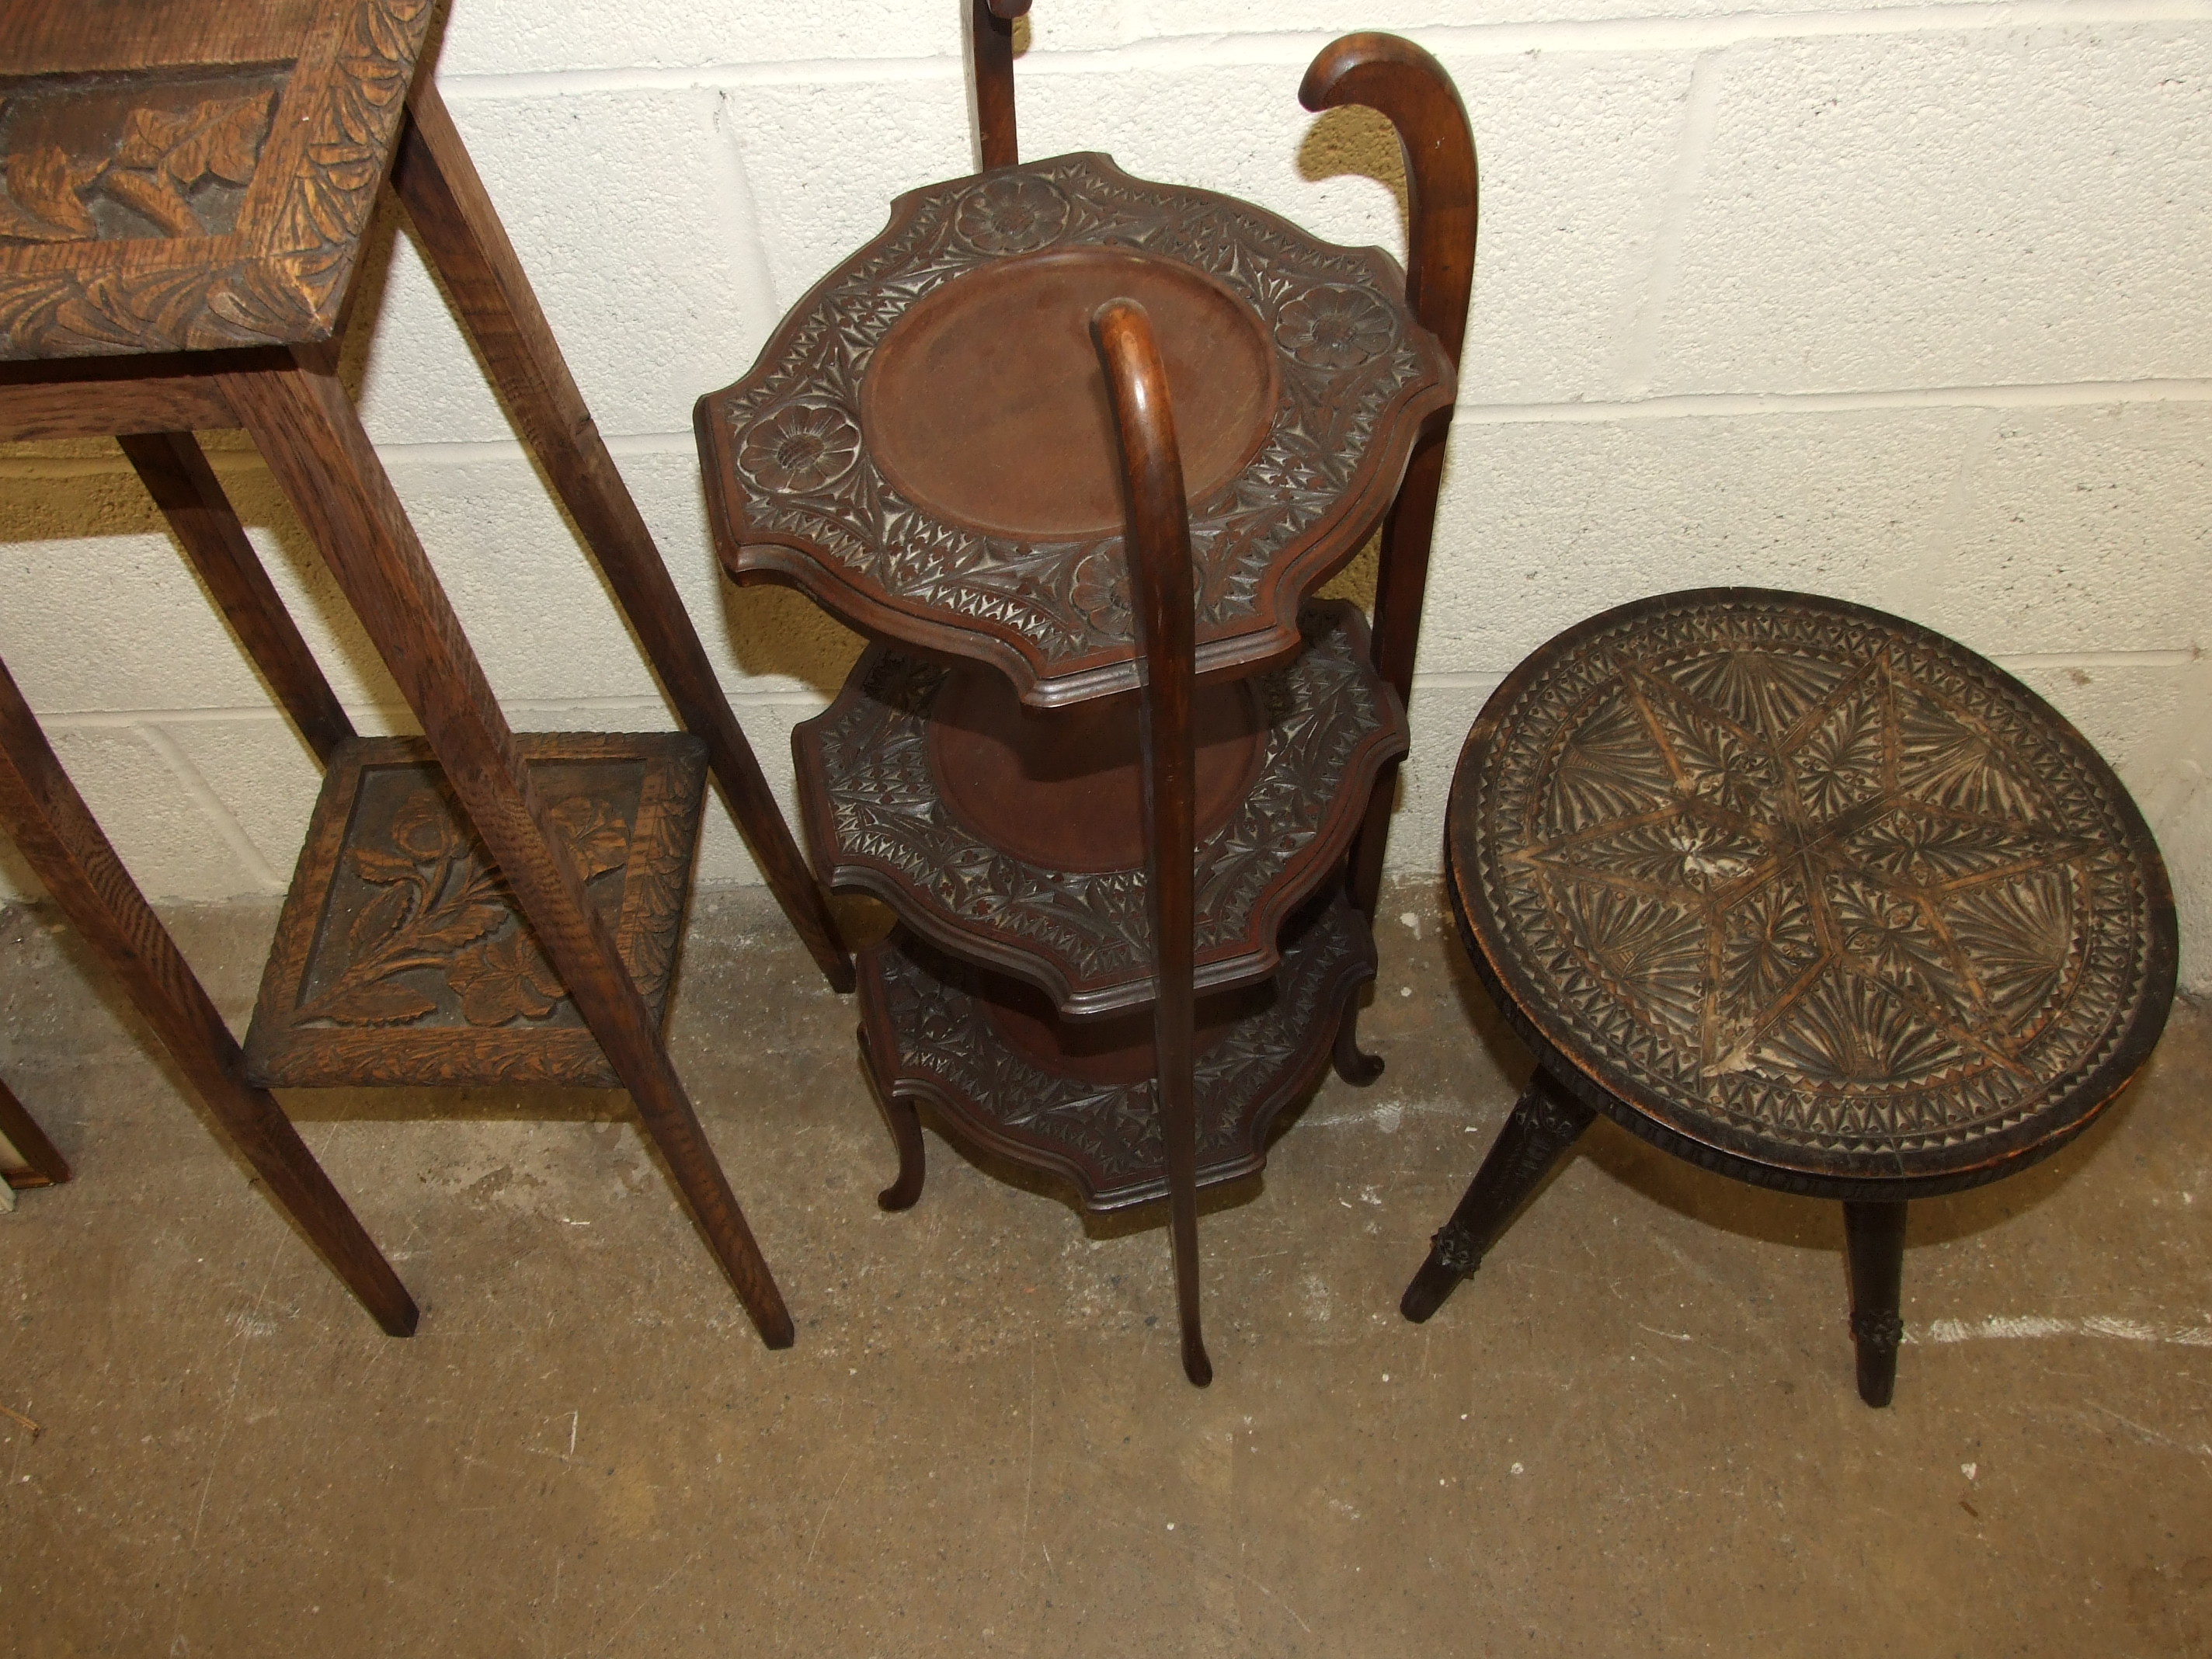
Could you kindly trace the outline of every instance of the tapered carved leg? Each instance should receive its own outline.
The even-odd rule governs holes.
[[[1907,1206],[1904,1201],[1845,1202],[1844,1206],[1851,1303],[1850,1328],[1856,1349],[1857,1388],[1862,1401],[1874,1407],[1888,1407],[1893,1396],[1897,1352],[1904,1331],[1899,1312],[1901,1277]]]
[[[1348,1000],[1340,1016],[1331,1058],[1337,1075],[1349,1085],[1365,1087],[1377,1079],[1386,1068],[1382,1057],[1364,1052],[1358,1047],[1357,1026],[1360,999],[1356,995]]]
[[[869,1053],[866,1030],[863,1027],[858,1034],[861,1065],[872,1096],[891,1135],[899,1159],[899,1170],[893,1184],[878,1194],[878,1206],[888,1212],[910,1209],[921,1197],[925,1173],[925,1152],[917,1111],[912,1099],[895,1094],[884,1086]]]
[[[1408,1321],[1422,1323],[1432,1315],[1462,1279],[1474,1273],[1525,1201],[1589,1127],[1595,1113],[1556,1085],[1540,1069],[1534,1073],[1449,1221],[1434,1235],[1430,1252],[1401,1298],[1401,1311]]]
[[[544,832],[545,814],[494,694],[354,410],[327,365],[301,355],[293,367],[225,374],[223,388],[422,724],[443,772],[668,1164],[686,1203],[767,1346],[788,1347],[794,1335],[791,1316],[660,1040],[659,1025],[622,963],[605,920],[588,900],[566,844]]]
[[[749,848],[793,926],[834,990],[851,991],[854,973],[823,891],[805,864],[645,523],[580,395],[499,218],[435,88],[426,74],[413,87],[394,161],[392,182],[460,315],[489,375],[586,540],[685,727],[708,744],[710,764]]]
[[[388,1335],[408,1336],[416,1328],[417,1310],[405,1289],[270,1093],[243,1082],[243,1057],[225,1024],[66,775],[4,665],[0,665],[0,824],[82,938],[122,985],[224,1133],[311,1242]]]

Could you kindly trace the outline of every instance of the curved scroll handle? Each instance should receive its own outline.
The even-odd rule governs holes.
[[[1448,74],[1427,51],[1395,36],[1372,33],[1346,35],[1323,49],[1310,67],[1300,88],[1300,101],[1310,111],[1357,103],[1376,108],[1393,122],[1405,153],[1409,198],[1407,298],[1417,317],[1459,363],[1473,274],[1478,202],[1476,158],[1467,115]],[[1429,420],[1416,446],[1384,526],[1375,604],[1373,660],[1379,673],[1409,703],[1444,450],[1452,413],[1449,407]],[[1377,900],[1397,771],[1394,763],[1379,777],[1346,866],[1351,900],[1372,921]],[[1358,1053],[1353,1037],[1354,1011],[1348,1009],[1337,1049],[1338,1068],[1349,1082],[1371,1082],[1381,1063]]]
[[[1194,1008],[1194,758],[1192,710],[1194,674],[1194,585],[1187,501],[1165,374],[1146,310],[1133,300],[1116,298],[1098,307],[1091,324],[1111,396],[1126,492],[1129,577],[1142,676],[1139,702],[1149,905],[1158,995],[1154,1006],[1155,1085],[1162,1116],[1170,1202],[1171,1237],[1185,1372],[1194,1385],[1206,1386],[1213,1376],[1200,1330],[1197,1259]]]
[[[1012,77],[1012,23],[1029,11],[1031,0],[969,0],[969,27],[981,164],[984,171],[1016,165],[1018,159]]]
[[[1324,48],[1310,66],[1299,88],[1299,101],[1310,112],[1356,104],[1378,109],[1395,127],[1405,155],[1409,199],[1407,301],[1421,323],[1441,341],[1455,366],[1460,359],[1472,280],[1478,201],[1476,157],[1468,118],[1454,84],[1437,60],[1420,46],[1388,33],[1364,33],[1344,36]]]

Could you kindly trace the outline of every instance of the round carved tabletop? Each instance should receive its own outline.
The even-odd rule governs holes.
[[[1533,653],[1491,697],[1461,757],[1446,819],[1452,902],[1479,972],[1559,1080],[1638,1133],[1703,1164],[1761,1184],[1830,1196],[1899,1198],[1965,1188],[2008,1172],[2070,1139],[2133,1075],[2164,1027],[2177,969],[2176,924],[2165,868],[2141,815],[2101,757],[2044,702],[1984,659],[1922,627],[1841,602],[1781,592],[1721,588],[1662,596],[1601,614]]]

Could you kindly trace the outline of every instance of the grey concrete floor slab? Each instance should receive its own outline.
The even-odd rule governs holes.
[[[2184,1006],[2145,1079],[2074,1148],[2008,1184],[1914,1208],[1897,1407],[1870,1412],[1853,1395],[1838,1212],[1704,1176],[1601,1124],[1472,1281],[1425,1328],[1399,1319],[1395,1298],[1506,1111],[1527,1061],[1468,979],[1429,887],[1390,895],[1370,1035],[1390,1069],[1367,1091],[1328,1081],[1278,1142],[1265,1176],[1212,1201],[1201,1225],[1215,1386],[1195,1392],[1179,1376],[1165,1237],[1157,1215],[1090,1227],[1060,1196],[1001,1179],[929,1135],[930,1182],[916,1211],[887,1216],[872,1202],[894,1160],[854,1065],[851,1001],[830,994],[755,895],[703,898],[694,918],[671,1033],[674,1053],[799,1322],[794,1350],[762,1349],[615,1094],[293,1092],[286,1104],[423,1306],[415,1339],[381,1337],[217,1143],[138,1025],[50,915],[0,911],[0,1068],[78,1173],[0,1222],[0,1622],[21,1655],[1048,1655],[2212,1654],[2212,1128],[2203,1109],[2212,1016]],[[227,1012],[243,1024],[274,910],[239,905],[173,912],[177,933]]]

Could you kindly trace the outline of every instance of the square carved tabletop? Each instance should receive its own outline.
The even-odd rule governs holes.
[[[40,359],[316,342],[333,334],[362,234],[387,166],[436,0],[19,0],[0,9],[0,150],[4,150],[4,193],[0,193],[0,359]]]

